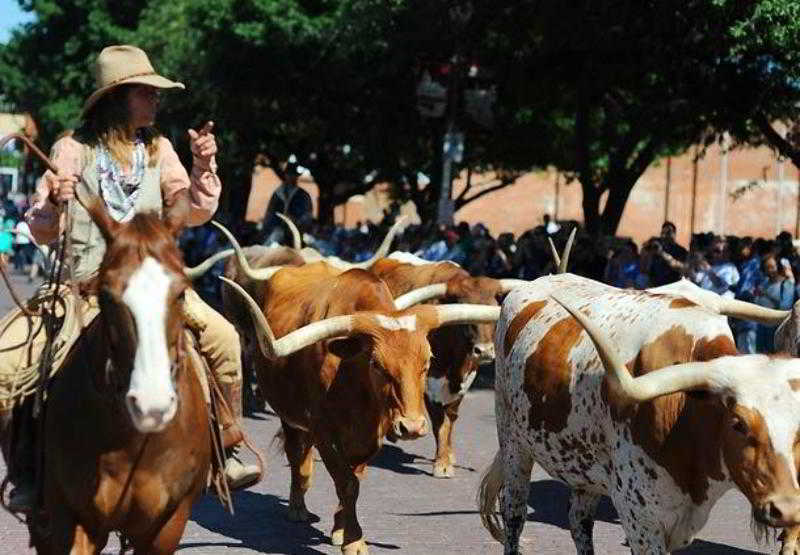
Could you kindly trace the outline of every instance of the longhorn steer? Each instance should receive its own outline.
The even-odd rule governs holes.
[[[335,483],[340,505],[335,513],[332,541],[350,555],[368,552],[355,512],[360,480],[368,460],[378,451],[387,432],[401,439],[413,439],[426,434],[427,423],[423,412],[422,395],[431,356],[427,333],[438,326],[497,320],[500,308],[470,305],[420,306],[397,312],[386,284],[364,270],[354,269],[342,273],[323,262],[279,269],[264,281],[263,304],[259,306],[238,284],[226,280],[245,300],[254,320],[260,351],[255,361],[261,388],[272,408],[280,416],[285,437],[285,449],[292,471],[288,518],[299,521],[310,518],[303,497],[310,486],[313,464],[310,448],[315,445]],[[245,259],[241,256],[242,269],[253,275]],[[260,278],[270,273],[262,270]]]
[[[428,337],[433,354],[425,391],[425,402],[432,424],[436,445],[436,452],[433,470],[434,477],[452,478],[455,461],[452,445],[453,429],[462,400],[477,374],[479,364],[494,362],[493,323],[487,324],[455,326],[432,330]],[[380,259],[370,267],[370,272],[383,280],[388,286],[393,296],[397,297],[415,291],[424,292],[422,296],[416,296],[410,302],[418,302],[429,297],[441,297],[442,302],[468,303],[495,306],[512,287],[526,282],[518,280],[498,280],[482,277],[473,277],[458,265],[450,262],[428,262],[408,253],[392,253],[389,258]],[[407,304],[401,299],[396,299],[401,305]]]
[[[737,354],[725,317],[705,309],[682,296],[618,289],[569,274],[541,278],[512,291],[504,302],[496,336],[496,415],[500,448],[480,487],[479,500],[483,522],[497,540],[505,542],[505,553],[517,553],[524,521],[531,469],[535,462],[572,488],[569,517],[571,532],[579,553],[591,553],[594,512],[601,495],[611,496],[633,553],[663,553],[686,546],[705,523],[711,508],[725,491],[736,486],[750,501],[756,521],[775,527],[800,524],[800,492],[798,488],[795,451],[798,446],[800,360]],[[569,311],[582,319],[580,323],[550,297],[555,294],[570,301]],[[495,502],[502,488],[501,510],[504,527],[494,515]],[[611,339],[618,345],[618,352],[606,345]],[[592,340],[583,332],[584,326],[593,334]]]

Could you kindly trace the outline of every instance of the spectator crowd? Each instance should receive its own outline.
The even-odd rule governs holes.
[[[676,241],[676,226],[671,222],[664,222],[659,237],[652,237],[639,246],[630,238],[610,237],[592,238],[573,221],[555,221],[546,216],[544,222],[516,237],[510,233],[502,233],[495,238],[480,222],[471,226],[464,222],[451,226],[410,225],[396,237],[392,250],[409,252],[429,261],[448,260],[457,263],[474,275],[531,280],[556,271],[548,240],[552,240],[559,251],[563,250],[570,232],[577,226],[578,230],[567,270],[621,288],[642,289],[664,285],[685,277],[701,287],[722,295],[777,309],[789,309],[800,296],[800,286],[794,278],[800,270],[800,253],[790,233],[783,232],[773,239],[729,236],[724,237],[708,233],[694,234],[687,248]],[[387,213],[381,224],[359,223],[352,228],[309,221],[303,227],[304,244],[313,247],[326,256],[334,255],[357,263],[370,258],[393,222],[395,217]],[[733,321],[732,326],[740,352],[773,352],[773,328],[753,322]],[[221,240],[213,228],[205,226],[187,232],[182,240],[188,264],[195,264],[219,249]],[[277,236],[285,245],[291,242],[289,233],[275,233],[275,226],[259,229],[249,224],[236,229],[243,244],[272,244]],[[204,279],[207,296],[213,296],[222,264]]]

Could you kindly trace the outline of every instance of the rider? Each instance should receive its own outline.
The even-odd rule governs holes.
[[[156,73],[144,51],[128,44],[103,48],[95,64],[96,89],[85,102],[82,113],[82,125],[70,136],[61,137],[53,146],[51,157],[60,174],[46,172],[37,190],[39,200],[28,213],[29,228],[39,244],[56,241],[65,222],[59,220],[57,206],[74,198],[75,185],[79,179],[102,198],[111,216],[122,223],[138,212],[163,210],[176,192],[188,188],[192,203],[189,225],[201,225],[209,220],[216,210],[221,189],[215,158],[217,148],[210,121],[200,132],[188,130],[193,161],[191,174],[187,174],[170,142],[153,127],[161,89],[184,88],[182,83],[174,82]],[[233,326],[190,290],[185,299],[186,320],[198,336],[199,348],[212,370],[227,402],[239,423],[241,403],[241,363],[239,338]],[[86,211],[73,201],[71,237],[71,271],[73,280],[80,280],[95,274],[103,258],[105,243]],[[259,467],[241,463],[233,448],[226,454],[225,475],[231,490],[249,486],[260,479]],[[23,512],[34,504],[34,482],[30,470],[14,477],[16,487],[10,498],[10,509]],[[15,460],[31,460],[33,454],[17,453]],[[33,451],[29,441],[21,441],[19,449]]]

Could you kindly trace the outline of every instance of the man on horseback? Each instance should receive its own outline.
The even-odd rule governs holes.
[[[72,201],[69,215],[59,209],[74,197],[76,183],[80,180],[104,201],[111,217],[120,222],[127,222],[137,213],[149,211],[161,212],[170,205],[177,192],[188,189],[191,200],[190,225],[201,225],[209,220],[217,208],[221,184],[216,172],[216,144],[210,121],[200,132],[189,130],[193,163],[191,174],[187,174],[170,142],[153,127],[161,89],[184,88],[183,84],[166,79],[155,72],[144,51],[132,45],[106,47],[98,56],[95,67],[96,89],[84,103],[81,127],[70,136],[61,137],[53,146],[51,157],[60,174],[46,172],[37,190],[38,200],[27,215],[32,234],[40,244],[56,242],[70,218],[68,243],[72,247],[66,258],[73,282],[85,282],[96,273],[105,252],[105,241],[84,208]],[[231,490],[247,487],[260,480],[259,466],[242,464],[236,456],[236,446],[241,440],[241,358],[239,338],[235,328],[190,289],[185,295],[184,308],[186,320],[197,338],[199,349],[212,371],[227,404],[233,412],[234,420],[224,434],[230,447],[225,465],[225,476]],[[9,509],[16,512],[28,512],[35,503],[34,448],[30,435],[22,425],[14,454],[11,480],[16,486],[10,497]],[[11,334],[16,328],[8,327],[0,340],[0,381],[7,379],[14,383],[14,373],[22,366],[31,364],[29,347],[12,348],[25,341],[27,330]],[[81,325],[87,326],[97,314],[97,302],[80,302]],[[14,401],[0,407],[0,413],[14,409]],[[11,419],[0,414],[5,423]],[[0,382],[0,389],[8,386]]]

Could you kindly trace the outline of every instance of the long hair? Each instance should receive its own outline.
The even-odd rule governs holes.
[[[93,107],[85,114],[82,124],[77,133],[83,141],[93,147],[103,144],[107,148],[113,159],[123,166],[130,163],[133,147],[133,143],[130,139],[133,130],[130,129],[130,113],[128,108],[127,97],[129,92],[134,85],[120,85],[101,97]],[[140,136],[144,142],[148,152],[149,166],[153,167],[157,163],[158,153],[158,139],[160,132],[154,127],[147,127],[139,130]]]

